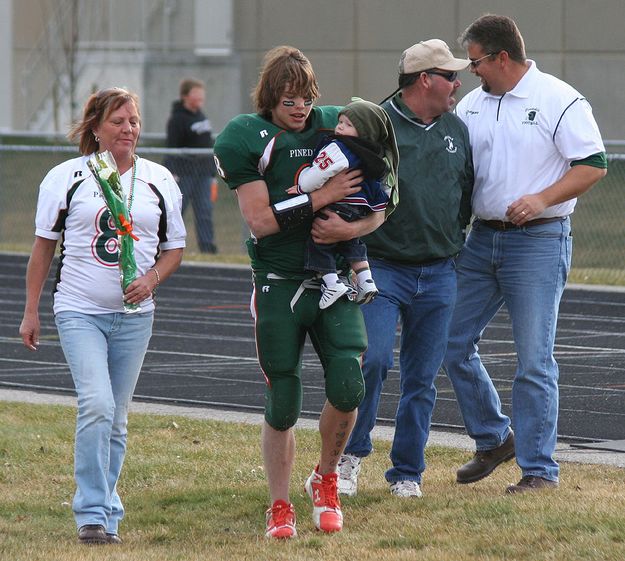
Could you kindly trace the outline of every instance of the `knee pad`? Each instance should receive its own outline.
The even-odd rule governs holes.
[[[363,399],[365,392],[364,380],[362,374],[359,358],[353,357],[344,357],[329,360],[326,372],[326,396],[329,402],[338,410],[344,412],[349,412],[355,410]]]
[[[302,395],[301,382],[299,378],[293,376],[285,377],[280,377],[272,376],[270,386],[268,385],[265,391],[265,421],[274,429],[280,431],[284,431],[294,426],[298,419],[301,409]]]

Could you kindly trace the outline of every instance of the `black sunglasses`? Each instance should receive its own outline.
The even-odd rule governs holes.
[[[433,75],[437,75],[442,77],[446,80],[450,82],[455,82],[457,78],[458,74],[459,73],[455,71],[449,72],[444,72],[432,70],[426,70],[425,72],[428,74]]]

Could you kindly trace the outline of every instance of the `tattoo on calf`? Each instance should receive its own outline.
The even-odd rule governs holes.
[[[347,432],[346,430],[348,425],[347,422],[342,422],[339,426],[340,431],[335,433],[335,449],[331,451],[332,457],[338,457],[342,454],[347,436]]]

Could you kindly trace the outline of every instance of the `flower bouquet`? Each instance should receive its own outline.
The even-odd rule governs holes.
[[[123,293],[135,279],[137,270],[134,252],[134,242],[139,240],[132,232],[132,225],[130,219],[129,208],[124,199],[119,172],[113,156],[108,150],[94,155],[88,160],[87,165],[93,174],[108,208],[117,230],[119,246],[119,265],[121,286]],[[126,313],[138,312],[142,308],[137,304],[131,304],[124,302],[124,309]],[[132,205],[132,192],[129,204]],[[133,171],[133,184],[134,182],[134,169]],[[132,184],[131,192],[134,187]]]

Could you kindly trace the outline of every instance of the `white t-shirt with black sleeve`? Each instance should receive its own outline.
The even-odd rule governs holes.
[[[86,164],[90,156],[84,156],[64,162],[52,169],[41,182],[35,220],[36,236],[53,240],[61,240],[61,252],[54,292],[54,313],[65,311],[77,311],[88,314],[123,312],[123,303],[118,262],[118,239],[113,221],[95,180]],[[170,172],[162,165],[137,157],[134,187],[130,211],[133,233],[140,239],[134,243],[138,277],[154,266],[160,251],[185,247],[186,232],[181,213],[182,195]],[[133,168],[121,175],[121,183],[127,202],[131,189]],[[149,312],[155,308],[151,297],[141,303],[141,312]]]

